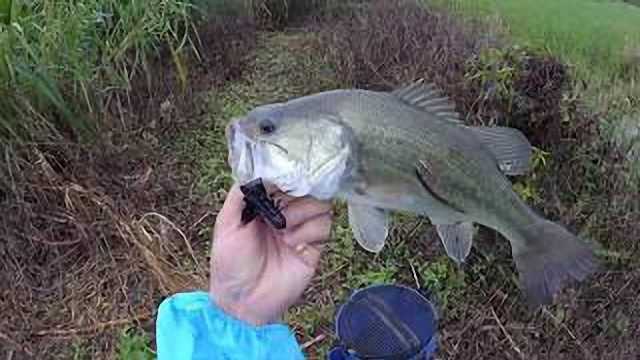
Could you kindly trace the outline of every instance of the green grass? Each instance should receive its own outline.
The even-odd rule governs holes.
[[[3,0],[0,4],[0,94],[2,98],[2,110],[0,114],[0,138],[6,141],[25,140],[46,136],[48,132],[60,131],[75,136],[85,135],[96,127],[95,120],[100,113],[102,103],[108,92],[117,89],[127,90],[133,74],[144,70],[146,59],[163,42],[169,42],[177,49],[188,44],[185,30],[191,25],[189,2],[177,0],[125,1],[111,0],[54,1],[46,0],[27,2],[12,0]]]
[[[155,359],[155,355],[149,345],[150,339],[146,333],[129,329],[124,329],[121,333],[117,346],[117,360],[151,360]]]
[[[575,65],[582,76],[586,77],[595,71],[601,75],[615,78],[628,76],[628,68],[626,68],[625,49],[640,47],[640,8],[618,1],[576,0],[544,0],[532,1],[510,0],[505,1],[491,0],[452,0],[435,2],[445,3],[454,11],[476,17],[484,17],[498,14],[505,23],[510,35],[517,41],[524,45],[545,49],[558,56],[567,62]]]
[[[419,267],[418,272],[423,280],[424,284],[423,286],[432,291],[442,307],[447,307],[452,301],[461,300],[458,295],[463,290],[466,285],[465,278],[465,273],[460,269],[446,256],[441,256],[424,263]]]

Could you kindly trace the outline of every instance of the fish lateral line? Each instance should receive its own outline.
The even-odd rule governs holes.
[[[419,181],[425,189],[427,191],[437,200],[450,207],[458,212],[465,214],[466,212],[462,209],[441,196],[436,192],[432,188],[424,179],[421,174],[420,170],[416,167],[415,173]],[[426,168],[425,171],[429,171]]]

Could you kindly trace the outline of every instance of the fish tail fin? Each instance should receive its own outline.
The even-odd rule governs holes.
[[[521,285],[526,293],[531,306],[536,307],[543,304],[550,304],[555,294],[560,291],[567,282],[574,281],[581,281],[596,271],[598,266],[592,247],[583,242],[576,236],[560,225],[543,219],[538,219],[535,223],[524,228],[519,231],[523,245],[514,254],[514,258],[519,274]]]

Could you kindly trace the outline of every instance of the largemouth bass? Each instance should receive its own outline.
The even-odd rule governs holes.
[[[513,190],[507,176],[527,172],[532,151],[525,136],[515,129],[503,127],[471,127],[464,124],[448,99],[440,95],[433,85],[419,81],[391,92],[359,90],[334,90],[255,108],[242,118],[234,119],[227,128],[229,159],[235,179],[243,184],[259,177],[293,196],[311,196],[321,200],[340,199],[347,201],[350,226],[358,243],[371,252],[381,252],[388,234],[390,211],[405,211],[428,217],[435,226],[449,256],[459,262],[464,261],[471,248],[475,223],[494,229],[503,235],[510,243],[522,287],[533,305],[548,304],[568,280],[582,280],[597,269],[592,248],[562,226],[542,218],[526,205]]]

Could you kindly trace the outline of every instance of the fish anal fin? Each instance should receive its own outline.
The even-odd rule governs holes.
[[[454,260],[458,264],[464,263],[471,250],[474,232],[474,228],[472,222],[461,222],[454,224],[437,224],[436,227],[437,232],[444,246],[448,256]]]

